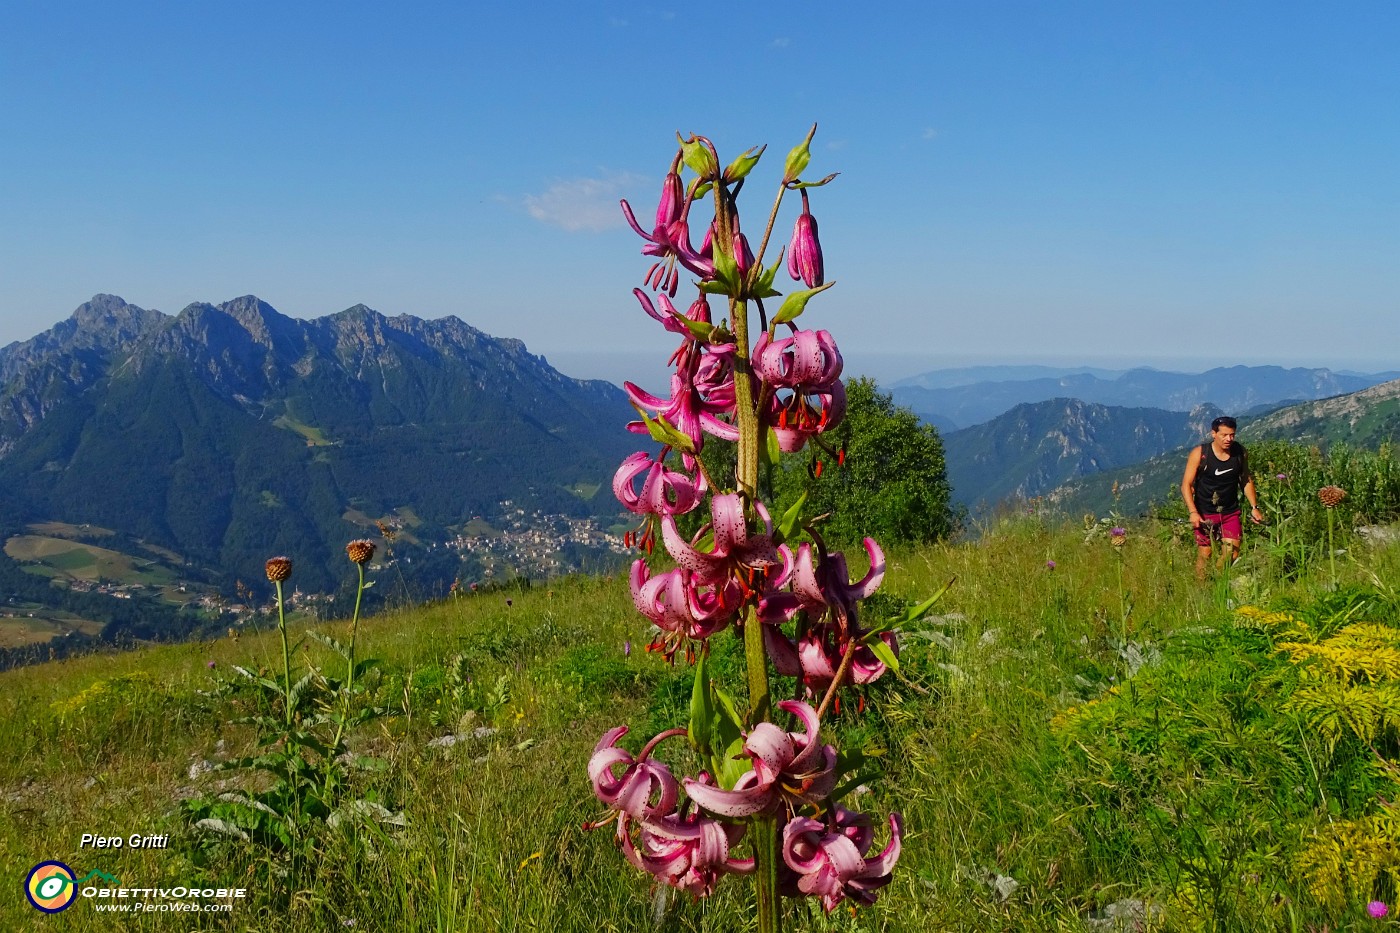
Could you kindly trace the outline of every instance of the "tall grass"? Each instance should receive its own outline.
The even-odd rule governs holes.
[[[844,747],[862,748],[886,773],[870,809],[903,808],[908,835],[893,884],[868,912],[803,913],[795,930],[1085,931],[1107,905],[1141,901],[1160,930],[1363,929],[1363,899],[1387,894],[1385,873],[1364,892],[1339,879],[1340,903],[1317,890],[1301,856],[1330,822],[1365,819],[1398,786],[1383,765],[1399,758],[1394,730],[1326,747],[1303,713],[1287,711],[1283,697],[1302,677],[1272,635],[1236,611],[1246,603],[1321,618],[1331,612],[1396,630],[1400,547],[1348,545],[1334,590],[1324,561],[1277,564],[1258,533],[1231,578],[1201,587],[1191,574],[1191,545],[1154,520],[1128,524],[1128,542],[1115,552],[1100,528],[1046,514],[1005,514],[972,541],[892,551],[884,589],[868,611],[892,613],[957,577],[935,616],[904,636],[900,674],[869,687],[863,712],[848,704],[829,723]],[[634,735],[684,720],[690,672],[649,653],[623,577],[565,579],[544,588],[470,595],[361,620],[358,652],[382,662],[362,683],[369,701],[395,712],[348,736],[352,752],[379,763],[353,773],[356,794],[404,816],[404,827],[369,816],[322,829],[298,851],[273,855],[183,824],[177,802],[182,795],[217,793],[231,777],[201,766],[249,752],[252,730],[235,722],[260,702],[229,674],[232,664],[281,671],[276,633],[57,662],[5,673],[0,698],[0,845],[8,876],[19,880],[36,861],[59,858],[83,874],[97,867],[136,887],[189,880],[250,889],[231,914],[102,916],[81,901],[57,917],[40,916],[16,894],[0,899],[0,929],[734,931],[751,915],[747,885],[725,885],[707,902],[655,892],[613,852],[609,830],[583,831],[582,824],[601,815],[581,765],[605,729],[629,721]],[[80,834],[171,833],[169,850],[79,850]],[[308,640],[293,662],[335,671],[338,657]],[[714,664],[739,663],[737,638],[717,643]],[[342,641],[348,622],[317,626]],[[450,748],[428,743],[455,734]]]

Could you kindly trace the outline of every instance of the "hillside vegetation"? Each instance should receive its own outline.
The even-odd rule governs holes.
[[[1247,931],[1381,929],[1365,912],[1369,901],[1395,905],[1400,863],[1400,671],[1400,546],[1358,541],[1347,499],[1334,515],[1334,560],[1304,523],[1276,522],[1283,540],[1252,534],[1242,563],[1202,586],[1191,576],[1192,548],[1159,522],[1079,521],[1036,510],[1001,515],[973,540],[897,550],[870,613],[893,615],[955,578],[938,609],[903,634],[900,670],[823,724],[884,772],[870,806],[904,810],[904,851],[891,885],[867,913],[804,914],[793,930],[1057,931],[1127,929]],[[354,702],[364,714],[341,765],[311,762],[340,774],[334,813],[318,812],[312,796],[275,796],[272,778],[239,759],[287,751],[256,747],[256,719],[273,711],[256,679],[283,664],[275,628],[226,639],[66,660],[1,674],[0,847],[11,879],[43,860],[60,859],[82,875],[98,869],[133,887],[183,884],[247,889],[228,914],[104,916],[82,898],[60,916],[42,917],[19,897],[0,898],[0,928],[86,930],[730,930],[743,928],[749,886],[729,883],[706,902],[658,892],[612,851],[611,827],[581,829],[602,815],[583,768],[600,734],[626,721],[634,737],[686,722],[691,672],[642,649],[649,639],[621,578],[574,578],[531,589],[482,591],[362,620],[359,654],[379,661],[362,672]],[[340,657],[320,640],[300,638],[291,665],[305,673],[305,732],[335,703]],[[273,802],[263,828],[193,824],[213,806],[254,797]],[[80,848],[81,835],[169,834],[168,849]],[[739,665],[738,639],[717,638],[713,665]],[[292,631],[345,641],[347,622]]]

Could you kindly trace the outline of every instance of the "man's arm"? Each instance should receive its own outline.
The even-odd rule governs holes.
[[[1193,447],[1187,461],[1181,485],[1181,492],[1189,513],[1189,520],[1192,526],[1196,527],[1200,524],[1201,518],[1195,507],[1194,498],[1194,488],[1201,458],[1201,447],[1198,445]]]

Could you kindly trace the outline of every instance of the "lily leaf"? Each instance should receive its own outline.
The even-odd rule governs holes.
[[[752,288],[752,296],[759,299],[777,296],[783,294],[772,286],[779,270],[784,264],[784,255],[787,247],[783,247],[776,262],[771,266],[765,269],[757,276]]]
[[[889,645],[880,637],[880,633],[871,632],[862,639],[862,643],[871,650],[873,654],[891,670],[897,672],[899,668],[899,663],[896,655]]]
[[[871,636],[877,636],[883,632],[905,628],[925,615],[934,605],[938,603],[956,581],[955,575],[931,597],[919,604],[908,609],[898,617],[875,624],[868,633]]]
[[[708,675],[708,653],[702,650],[694,668],[694,676],[690,708],[690,720],[688,726],[688,738],[697,752],[702,755],[711,755],[710,748],[712,724],[715,712]]]
[[[726,167],[723,177],[725,182],[732,182],[743,178],[748,175],[758,162],[766,148],[766,145],[751,148],[736,158]]]
[[[715,716],[712,728],[714,743],[722,749],[722,755],[713,756],[712,762],[717,778],[723,788],[732,789],[737,780],[752,767],[752,761],[741,755],[744,740],[742,722],[733,699],[720,688],[711,686],[711,690],[715,703],[714,710]]]
[[[774,544],[781,544],[790,540],[799,526],[802,510],[806,503],[809,493],[803,492],[795,502],[785,511],[778,524],[777,532],[774,536]],[[770,443],[776,439],[776,435],[770,433]]]
[[[652,438],[663,445],[672,447],[686,453],[694,453],[694,444],[690,437],[674,427],[662,415],[654,419],[638,408],[639,414]]]
[[[715,329],[715,325],[700,321],[692,320],[677,312],[675,316],[690,332],[696,339],[706,343],[712,343]]]
[[[715,280],[725,285],[726,289],[723,293],[732,295],[737,293],[739,286],[738,268],[730,246],[720,242],[721,238],[716,237],[714,241],[713,256],[715,271]]]
[[[795,319],[805,311],[805,307],[810,298],[834,285],[835,281],[828,281],[820,286],[813,288],[790,293],[786,298],[773,320],[773,324],[780,324],[787,323]]]

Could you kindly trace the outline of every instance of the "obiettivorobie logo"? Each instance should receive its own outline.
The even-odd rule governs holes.
[[[76,900],[79,885],[84,884],[95,877],[113,885],[120,885],[120,881],[114,877],[95,869],[79,880],[71,868],[60,861],[46,861],[33,866],[25,881],[25,893],[28,900],[35,909],[47,913],[58,913],[68,908]]]

